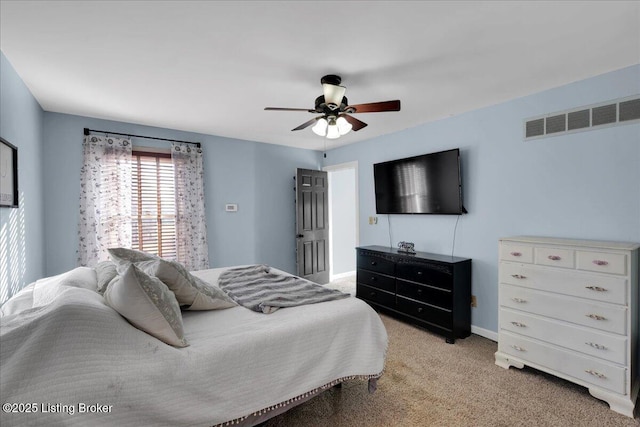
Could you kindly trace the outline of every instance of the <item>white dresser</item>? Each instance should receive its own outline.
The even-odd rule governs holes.
[[[640,296],[638,279],[639,245],[631,243],[592,241],[537,237],[515,237],[499,239],[499,341],[495,359],[496,364],[507,369],[511,366],[521,368],[526,365],[587,387],[591,395],[607,402],[612,410],[633,418],[634,407],[640,386],[639,315]]]

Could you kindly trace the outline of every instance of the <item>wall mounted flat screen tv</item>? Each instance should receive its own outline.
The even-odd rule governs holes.
[[[460,168],[460,154],[458,148],[450,150],[374,164],[374,175],[376,206],[376,213],[381,214],[454,214],[459,215],[467,211],[463,208]]]

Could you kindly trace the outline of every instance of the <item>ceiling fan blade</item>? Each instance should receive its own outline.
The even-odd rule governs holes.
[[[304,123],[293,129],[291,130],[294,131],[301,130],[306,128],[309,126],[313,125],[321,116],[317,117],[316,117]]]
[[[367,126],[367,124],[353,117],[346,114],[342,114],[341,117],[343,117],[352,125],[352,129],[353,131],[357,131]]]
[[[273,111],[302,111],[314,113],[317,110],[298,108],[290,108],[272,107],[265,107],[264,110]]]
[[[396,111],[400,111],[400,100],[390,100],[392,101],[387,101],[371,103],[352,105],[349,106],[344,110],[350,113],[362,113],[377,112]]]

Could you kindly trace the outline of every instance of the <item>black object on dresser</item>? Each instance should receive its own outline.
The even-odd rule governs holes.
[[[357,247],[357,287],[356,296],[375,308],[416,325],[445,336],[447,343],[454,343],[456,338],[464,338],[470,335],[471,311],[471,259],[421,252],[414,254],[399,253],[396,249],[379,246]]]

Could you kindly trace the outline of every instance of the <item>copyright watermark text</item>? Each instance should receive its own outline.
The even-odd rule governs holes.
[[[2,412],[7,413],[62,413],[70,415],[92,413],[90,414],[111,413],[114,405],[107,405],[96,403],[85,403],[81,402],[76,404],[46,403],[13,403],[7,402],[2,405]]]

